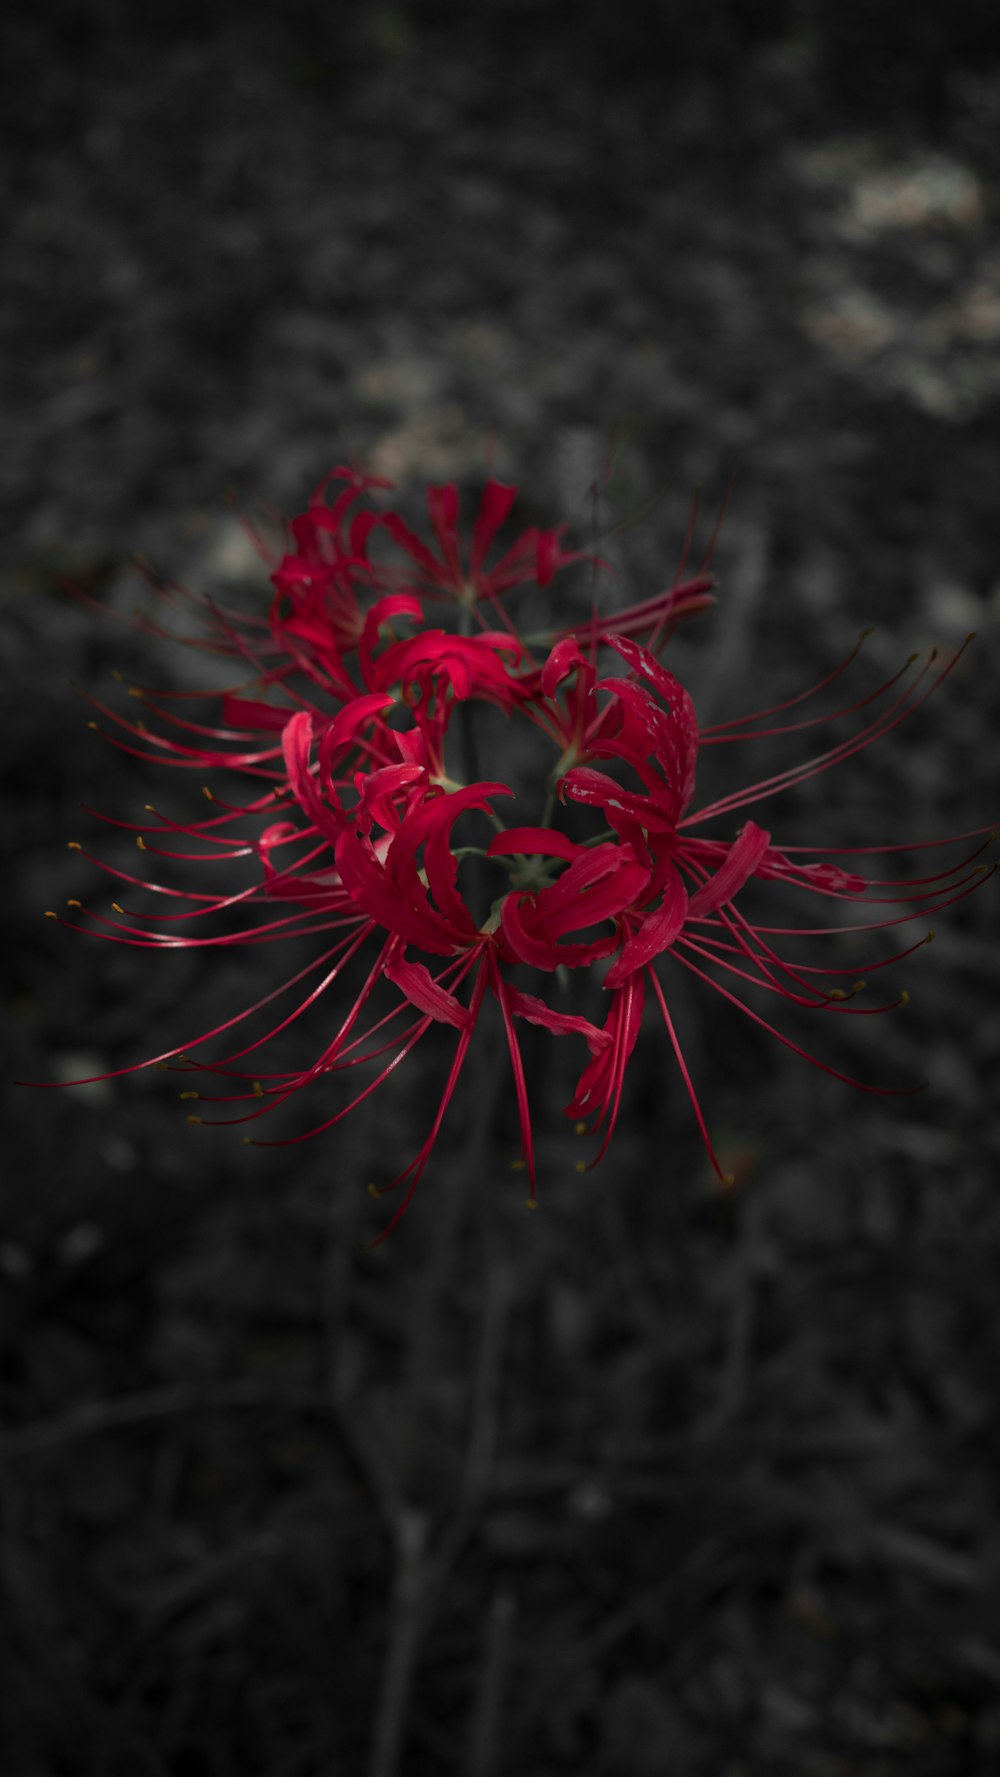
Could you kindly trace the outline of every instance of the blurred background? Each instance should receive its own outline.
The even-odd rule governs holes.
[[[542,1179],[539,1213],[526,1216],[508,1090],[488,1046],[405,1222],[373,1253],[372,1163],[403,1164],[420,1140],[445,1051],[419,1059],[371,1114],[324,1144],[249,1154],[231,1134],[187,1127],[169,1074],[42,1094],[8,1086],[0,1245],[0,1768],[11,1777],[312,1777],[312,1773],[766,1777],[987,1776],[1000,1762],[997,1081],[996,895],[990,886],[940,919],[936,945],[901,967],[907,1012],[838,1024],[822,1053],[862,1078],[923,1088],[908,1100],[855,1095],[679,981],[676,1012],[732,1189],[714,1190],[663,1035],[644,1035],[618,1140],[599,1170],[579,1173],[557,1045],[530,1051]],[[64,842],[119,855],[82,804],[133,821],[147,800],[184,797],[89,732],[81,690],[122,707],[124,680],[192,685],[190,661],[69,596],[67,580],[126,615],[141,596],[135,554],[178,582],[266,601],[268,584],[238,519],[256,501],[292,513],[328,467],[350,458],[394,479],[415,516],[427,481],[457,479],[468,505],[490,472],[521,486],[521,520],[602,529],[612,600],[641,599],[673,580],[696,488],[695,563],[733,486],[714,558],[720,604],[671,644],[704,720],[741,714],[819,679],[875,623],[858,696],[920,647],[979,636],[952,682],[911,726],[774,809],[782,841],[860,844],[965,831],[995,816],[1000,433],[1000,57],[986,0],[766,0],[766,4],[523,0],[173,6],[158,19],[116,0],[40,1],[4,20],[2,121],[9,194],[3,238],[3,697],[9,953],[4,996],[7,1081],[99,1074],[197,1034],[244,984],[248,959],[144,955],[75,938],[42,913],[109,888]],[[715,766],[730,785],[758,772],[733,749]],[[589,491],[613,450],[615,470],[596,511]]]

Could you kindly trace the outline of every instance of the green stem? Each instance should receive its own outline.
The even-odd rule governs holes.
[[[557,798],[559,779],[553,771],[548,780],[546,798],[540,822],[542,828],[549,828],[551,824]]]

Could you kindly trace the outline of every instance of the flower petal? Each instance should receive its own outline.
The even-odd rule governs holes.
[[[490,480],[485,487],[474,527],[470,565],[471,578],[476,581],[483,562],[497,532],[505,522],[510,513],[518,491],[516,487]]]
[[[501,915],[501,930],[512,954],[519,960],[549,972],[561,966],[570,967],[587,966],[609,954],[618,946],[617,933],[583,943],[561,944],[533,930],[530,922],[532,896],[511,891],[504,899]]]
[[[678,871],[672,866],[664,888],[664,896],[661,905],[646,917],[642,924],[623,947],[620,956],[608,972],[604,984],[607,989],[619,988],[630,975],[671,946],[683,928],[688,910],[688,896]]]
[[[593,1057],[581,1076],[573,1099],[566,1109],[566,1115],[576,1118],[594,1115],[598,1123],[607,1116],[609,1121],[601,1152],[605,1151],[613,1131],[621,1098],[625,1069],[636,1043],[641,1026],[645,995],[645,978],[639,973],[613,993],[603,1032],[610,1038],[609,1044]]]
[[[560,857],[572,862],[581,854],[581,847],[559,831],[546,827],[511,827],[495,837],[487,849],[487,855],[493,857],[512,854],[530,856],[546,855]]]
[[[457,589],[462,577],[461,562],[457,547],[458,491],[455,483],[428,487],[427,503],[430,519],[451,578]]]
[[[470,1011],[452,994],[436,982],[425,965],[399,955],[388,960],[384,966],[384,975],[397,986],[417,1009],[439,1022],[445,1022],[460,1030],[470,1029],[473,1021]]]
[[[600,1029],[582,1015],[559,1013],[539,998],[505,984],[505,990],[511,1011],[531,1023],[545,1028],[556,1035],[575,1034],[583,1036],[592,1054],[596,1055],[609,1046],[611,1039],[607,1032]]]
[[[737,839],[729,848],[728,856],[713,877],[692,895],[689,906],[689,917],[698,918],[712,913],[730,901],[756,871],[770,847],[770,834],[751,821],[746,823]]]
[[[287,722],[282,733],[282,748],[289,785],[300,805],[318,831],[334,840],[342,829],[343,816],[339,808],[335,809],[323,802],[318,781],[311,769],[312,717],[309,711],[297,711]]]

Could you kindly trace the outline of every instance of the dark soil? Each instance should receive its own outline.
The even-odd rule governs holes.
[[[939,919],[937,943],[901,968],[914,1003],[889,1019],[852,1019],[825,1058],[871,1082],[922,1086],[910,1099],[852,1093],[711,1000],[677,989],[687,1053],[736,1187],[714,1190],[672,1059],[649,1030],[615,1146],[594,1173],[578,1173],[561,1060],[530,1051],[543,1180],[538,1214],[524,1214],[512,1110],[488,1043],[409,1214],[384,1248],[366,1180],[407,1160],[422,1135],[443,1049],[330,1141],[266,1153],[185,1123],[172,1076],[155,1072],[50,1094],[10,1087],[0,1243],[0,1762],[4,1777],[392,1777],[456,1771],[471,1777],[988,1777],[1000,1764],[1000,1251],[996,896],[991,886]],[[3,121],[15,200],[5,219],[3,462],[8,872],[7,1077],[71,1080],[137,1061],[199,1031],[242,985],[247,956],[147,955],[75,939],[41,915],[108,884],[64,845],[73,838],[114,859],[119,838],[79,804],[125,818],[176,790],[90,735],[76,688],[120,705],[123,677],[189,685],[190,660],[79,602],[68,581],[126,615],[141,595],[135,552],[189,585],[268,589],[231,504],[293,510],[331,464],[353,458],[395,478],[416,512],[425,483],[455,477],[470,498],[490,470],[521,485],[524,522],[568,520],[585,542],[594,517],[588,492],[615,436],[618,468],[600,509],[621,596],[645,597],[671,580],[698,485],[697,556],[736,477],[716,556],[720,604],[678,638],[671,661],[715,720],[791,694],[826,672],[871,623],[869,686],[920,647],[980,632],[966,664],[916,722],[775,810],[783,840],[861,844],[966,831],[997,815],[1000,420],[1000,73],[986,7],[916,5],[902,46],[894,6],[810,3],[682,8],[538,3],[172,8],[161,26],[113,0],[65,9],[42,2],[5,23]]]

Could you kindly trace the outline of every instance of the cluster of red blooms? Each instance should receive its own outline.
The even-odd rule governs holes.
[[[894,927],[960,899],[984,879],[980,843],[954,867],[904,882],[870,879],[832,860],[846,850],[775,845],[770,832],[739,812],[858,753],[910,717],[949,673],[958,657],[914,659],[875,692],[828,715],[786,720],[786,713],[829,685],[852,662],[861,644],[821,684],[777,707],[700,731],[690,695],[657,656],[676,622],[711,602],[707,577],[679,580],[662,595],[568,630],[526,640],[503,602],[514,587],[543,587],[582,556],[563,549],[560,530],[527,530],[487,568],[517,491],[491,480],[464,550],[454,486],[429,489],[430,544],[377,502],[387,483],[337,468],[290,526],[269,613],[237,611],[190,593],[204,630],[190,641],[237,664],[240,687],[213,694],[218,713],[210,724],[180,712],[195,694],[133,692],[160,729],[100,706],[126,750],[186,770],[236,773],[256,789],[241,807],[205,787],[210,812],[184,825],[158,815],[135,831],[142,853],[191,861],[256,860],[251,884],[228,894],[165,886],[112,868],[111,875],[164,897],[167,906],[155,930],[115,903],[114,917],[78,910],[78,920],[113,941],[152,947],[252,945],[313,937],[317,954],[278,988],[203,1036],[154,1059],[215,1076],[218,1094],[186,1093],[230,1111],[191,1120],[252,1123],[310,1084],[354,1073],[355,1087],[297,1141],[337,1124],[384,1083],[435,1022],[454,1028],[454,1051],[423,1146],[394,1180],[401,1214],[429,1159],[485,1006],[495,1000],[509,1056],[533,1201],[535,1185],[531,1116],[519,1034],[523,1021],[582,1044],[587,1054],[568,1113],[611,1138],[648,1001],[677,1063],[712,1165],[724,1180],[676,1032],[665,984],[671,966],[682,968],[789,1047],[816,1061],[746,1001],[748,988],[814,1010],[871,1015],[903,1002],[855,1006],[852,968],[823,968],[783,956],[788,937]],[[800,732],[854,714],[853,733],[780,772],[693,807],[699,748]],[[540,755],[534,822],[504,823],[515,792],[501,777],[480,781],[470,723],[479,704],[523,725]],[[826,903],[870,903],[868,918],[798,927],[754,923],[739,904],[751,877]],[[297,1070],[260,1068],[264,1050],[321,1000],[331,1013],[322,1049]],[[214,1060],[194,1062],[192,1051],[267,1012],[267,1033]],[[566,971],[591,971],[596,1021],[566,1008]],[[428,601],[450,605],[452,627],[427,623]],[[466,821],[486,844],[456,844],[456,824]],[[196,923],[223,914],[226,930],[204,935]],[[926,936],[873,964],[877,970],[927,941]],[[290,1007],[272,1024],[269,1007],[288,994]]]

